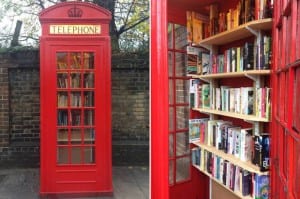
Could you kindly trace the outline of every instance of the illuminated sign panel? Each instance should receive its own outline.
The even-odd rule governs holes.
[[[71,25],[50,25],[50,34],[65,34],[78,35],[89,34],[87,35],[101,34],[101,26],[99,25],[79,25],[73,24]]]

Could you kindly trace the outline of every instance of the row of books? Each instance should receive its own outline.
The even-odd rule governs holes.
[[[83,53],[83,61],[82,59],[83,64],[81,64],[81,53],[71,53],[70,56],[70,64],[69,64],[71,69],[79,69],[83,66],[84,69],[93,69],[94,67],[94,54],[92,53]],[[66,69],[68,69],[67,53],[63,53],[59,55],[58,54],[57,63],[57,68],[61,70]]]
[[[81,93],[79,92],[72,92],[70,95],[70,106],[73,107],[82,107],[82,100]],[[57,106],[60,107],[67,107],[68,105],[68,93],[66,92],[59,92],[57,96]],[[84,102],[85,103],[83,103],[85,107],[93,107],[94,105],[94,92],[90,91],[86,92],[84,92],[84,99],[83,97]]]
[[[243,196],[252,196],[252,198],[259,199],[263,198],[265,199],[269,198],[270,184],[269,179],[269,175],[262,175],[250,172],[206,150],[199,147],[195,147],[191,149],[192,161],[193,165],[195,165],[201,170],[207,173],[217,181],[233,191],[233,192],[238,193]]]
[[[186,74],[196,74],[201,75],[219,73],[236,72],[240,72],[250,70],[263,70],[270,69],[271,63],[271,56],[272,52],[271,43],[271,37],[266,35],[261,38],[259,45],[255,45],[251,42],[247,42],[242,46],[233,47],[226,50],[221,54],[211,54],[207,51],[202,48],[187,46],[187,55]]]
[[[210,87],[210,84],[202,83],[194,79],[190,79],[190,108],[205,108],[214,110],[223,111],[241,114],[248,115],[253,115],[260,118],[264,118],[269,119],[271,110],[270,88],[266,87],[259,88],[249,87],[233,88],[229,86],[222,86],[218,88]]]
[[[79,110],[74,110],[69,112],[66,110],[58,110],[57,121],[58,126],[65,126],[69,125],[73,126],[77,126],[81,125],[82,116],[82,112]],[[85,110],[84,112],[83,119],[84,125],[94,125],[94,111],[92,110]]]
[[[242,128],[239,126],[237,126],[228,121],[218,120],[208,120],[208,118],[204,118],[200,119],[189,119],[189,138],[190,142],[199,142],[208,146],[214,147],[216,149],[222,151],[227,154],[229,154],[245,162],[251,162],[255,165],[259,167],[261,171],[265,171],[269,170],[269,160],[270,138],[268,134],[262,133],[259,135],[254,135],[252,128]]]
[[[190,44],[198,45],[202,40],[210,36],[220,33],[224,31],[230,30],[248,22],[261,19],[268,18],[272,18],[273,12],[273,0],[240,0],[235,8],[230,9],[227,11],[219,12],[219,8],[218,4],[211,4],[209,16],[203,15],[199,13],[192,11],[186,11],[187,23],[187,32],[188,34],[187,39]]]
[[[69,79],[67,74],[65,73],[59,73],[57,77],[57,84],[58,88],[68,88],[69,86]],[[81,73],[72,73],[71,76],[70,84],[70,88],[81,88]],[[85,73],[83,77],[84,77],[84,82],[83,80],[84,88],[93,88],[94,86],[94,77],[93,73]]]

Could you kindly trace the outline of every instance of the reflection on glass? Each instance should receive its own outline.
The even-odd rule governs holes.
[[[189,153],[189,140],[188,133],[177,133],[176,136],[176,156],[178,156],[185,155]]]
[[[95,130],[92,128],[86,128],[88,129],[84,129],[84,143],[87,144],[94,144],[95,142]]]
[[[174,25],[175,39],[175,49],[180,50],[185,50],[185,48],[187,44],[187,28],[185,26],[181,26],[181,25],[176,24]]]
[[[169,77],[173,77],[174,76],[173,72],[174,62],[173,56],[174,58],[174,53],[172,52],[168,52],[168,63]]]
[[[57,106],[60,107],[67,107],[68,105],[68,93],[66,92],[58,92],[57,97]]]
[[[84,106],[87,107],[93,107],[94,105],[94,92],[92,91],[86,91],[88,92],[84,92]]]
[[[81,88],[81,77],[80,73],[72,73],[71,76],[71,88]]]
[[[71,164],[80,164],[82,162],[81,159],[81,148],[79,147],[72,147],[71,150]]]
[[[74,107],[80,107],[82,106],[81,99],[81,93],[79,92],[72,92],[71,95],[71,106]]]
[[[85,147],[84,150],[84,163],[95,163],[95,151],[94,147]]]
[[[84,113],[84,124],[87,125],[94,125],[94,110],[85,110]]]
[[[71,69],[80,69],[81,67],[81,53],[79,52],[74,52],[70,54],[70,63]]]
[[[68,162],[68,148],[66,147],[58,147],[57,150],[57,163],[60,164],[67,164]]]
[[[68,57],[66,52],[58,52],[57,54],[56,52],[56,57],[57,69],[63,70],[61,69],[67,69],[67,62],[68,64],[67,59]]]
[[[174,154],[174,141],[173,134],[169,134],[169,157],[172,158],[173,158]]]
[[[177,107],[176,114],[176,125],[178,130],[180,129],[184,129],[188,128],[188,124],[189,112],[189,107],[185,106],[186,107]]]
[[[169,79],[169,97],[168,95],[169,99],[169,103],[170,105],[174,104],[174,87],[173,89],[174,82],[173,84],[174,80],[170,79],[172,80]]]
[[[81,123],[81,111],[79,110],[71,110],[71,124],[74,126],[79,126]]]
[[[185,53],[176,53],[175,56],[175,60],[176,72],[176,76],[178,77],[182,77],[186,75],[186,64],[185,64],[187,61],[187,57]]]
[[[66,73],[58,73],[57,76],[57,87],[60,88],[68,88],[68,74]]]
[[[173,24],[169,23],[168,26],[168,48],[173,48]]]
[[[189,95],[188,90],[189,82],[185,80],[176,80],[176,103],[188,103],[189,99],[188,98]]]
[[[174,162],[175,161],[171,160],[169,162],[169,183],[170,185],[174,184]]]
[[[83,62],[85,70],[86,69],[93,69],[94,67],[94,53],[86,52],[84,53],[83,54],[83,58],[84,58]]]
[[[63,145],[68,144],[68,129],[58,129],[57,134],[57,140],[58,144]]]
[[[71,130],[71,144],[77,144],[81,143],[81,130],[79,129],[74,128],[72,129]]]
[[[169,110],[169,131],[173,131],[175,129],[174,124],[174,116],[175,118],[174,113],[174,108],[170,107]]]
[[[94,74],[92,73],[87,73],[85,74],[84,75],[84,87],[87,88],[94,88]]]
[[[176,159],[176,182],[179,182],[184,180],[188,180],[190,177],[190,157],[189,156],[185,157]]]
[[[58,110],[57,118],[57,122],[58,126],[64,126],[68,125],[68,111],[66,110]]]

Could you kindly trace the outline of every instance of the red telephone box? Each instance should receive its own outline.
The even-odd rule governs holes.
[[[109,25],[111,18],[110,12],[91,3],[75,2],[64,2],[48,8],[40,13],[40,20],[42,27],[42,35],[40,39],[40,66],[41,126],[41,177],[40,194],[85,194],[112,193],[111,136],[111,68],[110,61],[111,53],[109,31]]]

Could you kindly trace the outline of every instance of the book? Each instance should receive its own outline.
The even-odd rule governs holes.
[[[241,160],[246,162],[247,161],[251,161],[252,153],[252,146],[253,141],[252,136],[253,131],[252,128],[248,128],[244,129],[241,129],[240,140],[240,158]]]
[[[241,182],[240,188],[241,186],[241,192],[243,196],[246,196],[251,194],[252,180],[252,174],[248,171],[244,169],[241,169],[240,176],[240,184]]]
[[[255,179],[254,194],[254,198],[257,199],[268,199],[270,195],[270,187],[269,176],[267,175],[263,175],[255,174]]]
[[[199,54],[200,58],[198,59],[201,59],[202,75],[204,75],[210,73],[210,54],[207,52],[200,52]]]
[[[203,108],[211,108],[210,103],[210,95],[211,97],[210,90],[210,84],[202,84],[202,102]]]
[[[254,68],[254,44],[250,42],[246,42],[244,45],[243,50],[243,64],[244,62],[243,66],[244,66],[243,70],[253,70]]]
[[[200,119],[189,119],[189,141],[191,142],[195,141],[199,141],[203,143],[204,143],[205,139],[205,138],[207,135],[207,126],[208,118],[202,118]]]
[[[268,171],[270,166],[270,136],[267,134],[264,134],[260,135],[255,135],[253,138],[254,149],[253,154],[252,163],[258,166],[260,166],[259,167],[261,171]]]

